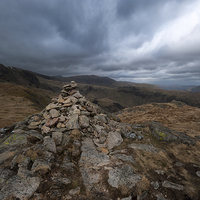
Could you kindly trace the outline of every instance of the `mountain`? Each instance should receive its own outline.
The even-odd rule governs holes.
[[[188,85],[190,86],[186,85],[181,85],[176,84],[172,85],[155,85],[162,89],[167,90],[189,90],[194,87],[196,86],[192,85]]]
[[[200,93],[192,93],[189,91],[178,91],[176,90],[168,91],[160,89],[156,86],[149,84],[142,84],[126,82],[119,82],[114,80],[107,77],[99,77],[94,75],[69,77],[51,76],[44,75],[25,70],[20,69],[11,67],[6,67],[0,64],[0,87],[4,88],[7,87],[11,88],[24,87],[23,90],[29,91],[29,95],[27,95],[27,92],[23,92],[15,94],[15,90],[12,90],[12,96],[4,94],[4,96],[7,102],[13,105],[13,100],[20,95],[21,98],[32,102],[32,104],[36,110],[43,108],[53,98],[58,95],[64,84],[68,83],[73,80],[77,81],[79,84],[79,89],[82,94],[89,100],[94,103],[98,104],[103,109],[110,112],[117,112],[127,107],[137,106],[154,102],[161,103],[170,102],[173,100],[181,101],[189,105],[193,106],[200,107]],[[0,119],[0,128],[7,122],[6,126],[11,122],[10,118],[14,120],[12,114],[13,109],[8,107],[1,107],[2,113],[11,113],[8,115],[3,115]],[[43,102],[39,100],[39,102],[37,99],[45,99]],[[4,85],[9,82],[9,86]]]
[[[119,200],[142,199],[144,200],[164,199],[198,200],[200,193],[199,187],[200,181],[200,143],[199,120],[200,108],[191,107],[181,102],[175,101],[168,103],[156,103],[125,109],[118,115],[106,112],[96,105],[87,100],[78,90],[76,82],[64,85],[59,95],[39,113],[31,116],[22,121],[1,129],[0,150],[0,199],[4,200],[13,199],[21,199],[34,200],[38,199],[49,200],[57,199],[92,200]]]
[[[11,67],[7,67],[1,64],[0,65],[0,82],[8,82],[20,85],[26,86],[30,86],[39,87],[39,81],[35,74],[29,71],[20,69],[19,68]]]
[[[193,93],[195,93],[200,92],[200,86],[198,86],[191,88],[190,92],[191,91]]]

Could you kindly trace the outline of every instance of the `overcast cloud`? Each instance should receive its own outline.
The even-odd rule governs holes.
[[[0,63],[9,66],[17,67],[48,75],[60,75],[67,76],[96,74],[94,75],[105,76],[119,80],[137,82],[168,84],[189,84],[200,85],[200,0],[107,0],[8,0],[0,0]]]

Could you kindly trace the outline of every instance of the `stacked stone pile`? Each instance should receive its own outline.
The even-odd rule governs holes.
[[[140,149],[156,155],[159,151],[153,145],[135,144],[134,140],[139,141],[143,139],[142,133],[139,129],[141,125],[134,126],[118,122],[116,116],[108,114],[102,110],[96,105],[88,101],[81,95],[77,89],[77,85],[73,80],[70,84],[64,85],[60,95],[56,98],[40,113],[29,117],[23,121],[2,130],[3,135],[0,144],[0,199],[30,199],[35,200],[48,199],[119,199],[128,200],[136,197],[139,199],[145,199],[147,192],[139,194],[136,189],[137,184],[144,179],[143,175],[135,173],[134,167],[138,164],[130,153],[134,149]],[[179,190],[183,190],[183,185],[175,185]],[[170,188],[173,183],[167,183],[167,187]],[[123,140],[129,140],[128,144]],[[161,193],[155,193],[155,197]]]

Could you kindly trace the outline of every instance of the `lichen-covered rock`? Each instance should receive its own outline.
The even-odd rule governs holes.
[[[120,191],[124,194],[128,193],[129,189],[133,188],[136,184],[138,181],[142,179],[142,176],[135,173],[130,165],[125,165],[121,167],[123,168],[119,168],[117,167],[109,171],[108,177],[109,175],[108,183],[113,187],[118,188],[122,190]]]
[[[109,150],[115,147],[115,146],[119,146],[123,141],[123,140],[120,133],[116,132],[110,132],[108,133],[107,142],[107,146]]]

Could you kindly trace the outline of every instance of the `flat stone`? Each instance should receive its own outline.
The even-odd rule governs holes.
[[[42,129],[44,133],[48,133],[50,130],[50,128],[45,125],[42,127]]]
[[[4,197],[1,199],[7,199],[5,198],[11,195],[12,195],[16,198],[20,199],[27,200],[31,197],[38,188],[40,184],[40,178],[38,177],[29,177],[25,178],[18,176],[13,176],[7,181],[5,186],[2,189],[0,193],[0,197]]]
[[[52,137],[55,141],[56,146],[57,145],[61,145],[63,137],[63,133],[61,132],[54,132],[52,133]]]
[[[199,178],[200,176],[200,171],[197,171],[196,174]]]
[[[164,175],[166,172],[163,170],[154,170],[157,174],[162,175]]]
[[[96,119],[102,123],[107,123],[107,119],[106,119],[105,115],[101,114],[96,114],[98,115],[94,116],[94,119]]]
[[[150,152],[155,153],[159,152],[158,151],[153,145],[140,144],[132,143],[133,144],[129,144],[128,147],[131,148],[135,149],[139,149]]]
[[[128,161],[132,163],[132,164],[136,164],[136,162],[133,158],[132,156],[128,156],[124,154],[117,154],[113,155],[114,158],[122,160],[126,162]]]
[[[157,190],[159,188],[159,184],[156,180],[156,182],[152,182],[150,183],[154,188],[155,189]]]
[[[14,146],[19,146],[26,145],[28,142],[27,137],[29,136],[26,134],[17,134],[15,133],[13,134],[6,139],[2,144],[1,142],[0,148],[2,148]]]
[[[60,114],[58,110],[54,109],[51,109],[50,111],[50,115],[52,118],[56,118],[59,117]]]
[[[170,188],[177,190],[183,190],[184,188],[184,186],[174,183],[168,181],[164,181],[162,184],[163,187]]]
[[[8,180],[11,175],[13,175],[14,172],[8,169],[0,169],[0,191],[1,189],[5,184],[7,180]]]
[[[52,127],[56,125],[59,119],[60,118],[54,118],[52,119],[48,119],[45,124],[45,126],[50,127]]]
[[[108,133],[107,142],[107,146],[109,150],[115,147],[115,146],[119,146],[123,141],[123,140],[120,133],[116,132],[110,132]]]
[[[78,99],[82,98],[83,96],[78,92],[80,91],[76,92],[77,93],[73,94],[73,98],[74,97]]]
[[[76,187],[75,189],[71,189],[69,192],[70,195],[79,195],[80,193],[80,187]]]
[[[56,109],[61,107],[56,104],[52,103],[50,103],[46,108],[47,111],[52,109]]]
[[[71,182],[68,178],[54,177],[52,178],[53,182],[54,182],[58,184],[62,184],[67,185],[71,183]]]
[[[161,194],[157,194],[157,196],[156,194],[157,200],[166,200],[168,199],[164,198],[165,197]]]
[[[89,118],[87,116],[83,115],[81,116],[79,116],[79,123],[81,128],[88,128],[90,124],[89,123]]]
[[[142,179],[142,176],[138,175],[135,173],[130,165],[123,165],[121,169],[117,167],[109,171],[108,178],[109,176],[108,182],[112,187],[119,188],[124,195],[129,189],[134,187],[138,181]],[[123,192],[122,190],[123,187]],[[126,187],[126,191],[125,189]]]
[[[46,174],[49,170],[50,172],[51,168],[48,162],[42,159],[36,159],[33,164],[31,170],[33,172],[39,172],[43,174]]]
[[[67,130],[78,129],[80,128],[78,121],[78,114],[73,114],[69,117],[71,118],[67,121],[66,126],[66,128]]]
[[[51,152],[56,153],[56,147],[55,142],[53,138],[50,138],[50,136],[46,136],[45,138],[44,136],[44,140],[43,145],[46,150]]]
[[[130,195],[129,197],[123,198],[120,200],[132,200],[132,196]]]

